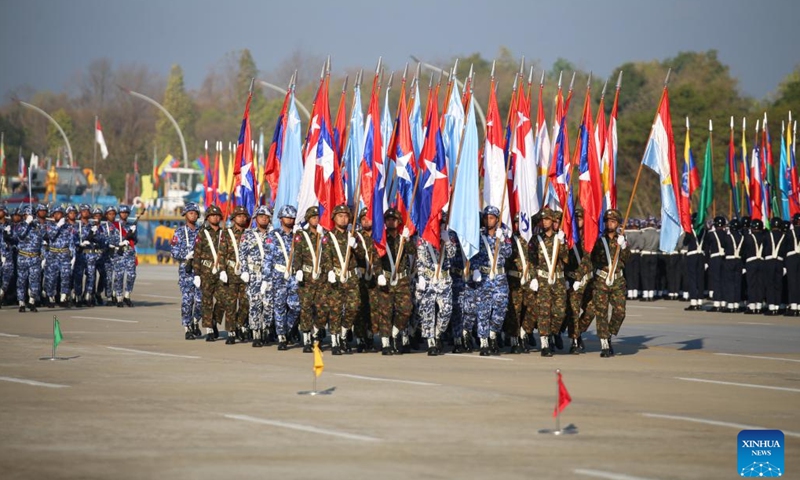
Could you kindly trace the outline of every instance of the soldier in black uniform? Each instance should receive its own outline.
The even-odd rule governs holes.
[[[765,296],[764,273],[764,242],[763,221],[759,219],[755,219],[750,222],[749,232],[744,233],[744,238],[742,250],[742,255],[745,262],[743,273],[746,274],[746,287],[747,309],[746,314],[754,314],[761,313]]]
[[[795,213],[792,217],[791,226],[785,235],[785,239],[783,243],[783,254],[786,271],[787,295],[788,308],[785,314],[787,316],[800,316],[800,213]]]
[[[779,313],[783,288],[783,278],[786,271],[784,267],[784,259],[782,255],[782,245],[785,239],[784,233],[782,231],[782,219],[775,217],[770,220],[771,231],[766,233],[766,237],[764,243],[764,251],[765,259],[764,268],[765,290],[765,296],[767,307],[766,315],[778,315]]]
[[[706,259],[709,296],[713,299],[713,305],[709,312],[717,312],[721,311],[724,305],[722,298],[723,284],[722,267],[725,259],[729,238],[726,231],[727,220],[722,216],[718,216],[714,218],[714,229],[708,233],[704,241],[704,248]]]
[[[685,250],[685,260],[684,264],[685,278],[685,289],[688,294],[690,305],[685,308],[686,311],[702,310],[704,295],[704,283],[705,263],[703,247],[703,239],[705,235],[705,229],[702,228],[697,236],[694,231],[684,234],[682,245]]]

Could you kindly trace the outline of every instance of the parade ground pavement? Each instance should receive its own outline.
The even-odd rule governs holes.
[[[630,302],[620,337],[614,340],[617,357],[602,360],[593,328],[586,336],[587,353],[575,357],[559,351],[552,359],[537,354],[481,357],[476,354],[429,357],[423,351],[387,358],[378,353],[332,356],[326,350],[319,390],[333,389],[331,396],[300,396],[297,392],[312,389],[312,356],[296,348],[280,353],[274,345],[265,348],[183,340],[176,267],[140,266],[132,308],[41,309],[38,313],[19,313],[9,306],[0,310],[0,473],[3,479],[222,479],[246,478],[321,479],[490,478],[724,479],[737,477],[737,435],[741,429],[781,429],[785,434],[786,478],[800,477],[800,318],[684,311],[683,301]],[[556,369],[560,369],[573,401],[561,416],[561,426],[575,425],[577,435],[540,435],[537,430],[554,427],[553,411],[556,400]],[[51,355],[53,315],[59,319],[64,339],[56,353],[66,361],[39,360]]]

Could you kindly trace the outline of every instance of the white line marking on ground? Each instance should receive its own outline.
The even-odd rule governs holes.
[[[640,413],[643,417],[682,421],[734,428],[741,430],[761,430],[768,429],[767,427],[755,426],[711,420],[700,418],[672,415],[648,413]],[[800,433],[783,430],[784,435],[800,438]]]
[[[98,317],[76,316],[72,316],[69,318],[76,319],[82,319],[97,320],[114,322],[123,323],[138,323],[138,321],[131,320],[127,320],[108,318]]]
[[[154,284],[147,282],[145,282],[137,281],[136,284],[137,285],[145,285],[150,286]]]
[[[158,298],[176,300],[180,300],[180,297],[168,296],[149,294],[140,294],[137,296],[145,297]]]
[[[757,388],[771,390],[784,391],[796,393],[800,393],[800,389],[792,388],[761,385],[730,382],[711,380],[695,378],[675,377],[676,379],[695,382],[715,384],[724,385],[737,386],[751,388]]]
[[[735,354],[727,353],[715,353],[715,355],[726,356],[739,357],[757,359],[775,360],[793,362],[800,363],[800,360],[796,359],[785,358],[777,357],[759,356],[751,355]]]
[[[774,325],[773,323],[759,322],[736,322],[739,324],[746,325],[765,326],[769,326]]]
[[[378,442],[382,440],[378,438],[318,428],[316,427],[279,421],[273,420],[262,419],[245,415],[224,414],[225,418],[245,421],[305,432],[327,435],[351,440],[355,440],[369,442]]]
[[[603,471],[586,469],[575,469],[574,473],[587,476],[612,480],[647,480],[642,477],[636,477],[628,475],[611,472],[607,472]]]
[[[34,386],[53,388],[68,388],[68,385],[55,384],[42,382],[31,380],[9,377],[1,376],[0,381],[4,381],[29,385]]]
[[[4,337],[15,338],[19,337],[19,335],[12,334],[0,333],[0,337]]]
[[[363,380],[376,381],[407,384],[413,385],[426,386],[441,386],[440,384],[424,382],[416,381],[401,380],[385,378],[364,376],[351,374],[334,374],[337,376]]]
[[[106,347],[111,350],[142,354],[157,356],[173,357],[178,358],[196,359],[200,359],[202,357],[196,356],[182,355],[154,352],[132,349],[123,348],[119,347],[110,347]]]
[[[453,358],[466,358],[485,359],[492,360],[509,361],[513,361],[513,359],[495,356],[488,356],[482,357],[478,355],[464,354],[458,354],[446,353],[443,355]]]
[[[632,308],[651,309],[656,309],[660,310],[662,309],[666,309],[666,307],[653,306],[649,306],[635,305],[628,304],[627,303],[626,308]]]

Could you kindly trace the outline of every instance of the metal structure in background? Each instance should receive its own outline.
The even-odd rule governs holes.
[[[271,83],[267,82],[263,80],[257,80],[263,86],[271,89],[277,92],[283,93],[285,96],[287,89]],[[302,113],[306,116],[309,121],[311,117],[309,111],[295,96],[295,103]]]
[[[33,110],[39,113],[47,118],[57,129],[64,140],[67,148],[68,154],[70,158],[70,164],[73,168],[75,166],[74,159],[70,143],[63,129],[53,117],[40,108],[26,102],[19,100],[19,104],[25,107]]]

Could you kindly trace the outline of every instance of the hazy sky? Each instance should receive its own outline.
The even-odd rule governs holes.
[[[800,61],[796,30],[800,22],[800,0],[626,0],[536,1],[532,0],[398,1],[313,0],[251,1],[218,0],[0,0],[0,96],[23,83],[38,89],[63,90],[94,58],[109,57],[116,65],[133,62],[146,65],[165,76],[174,62],[182,65],[188,88],[198,88],[207,73],[227,52],[249,47],[260,70],[270,70],[298,48],[313,54],[332,54],[333,69],[355,66],[372,67],[380,54],[397,70],[414,54],[424,59],[478,52],[491,59],[502,45],[509,47],[514,54],[540,60],[548,68],[559,56],[604,77],[624,61],[663,59],[684,50],[718,49],[721,61],[729,65],[743,92],[759,98],[776,89],[778,84]]]

